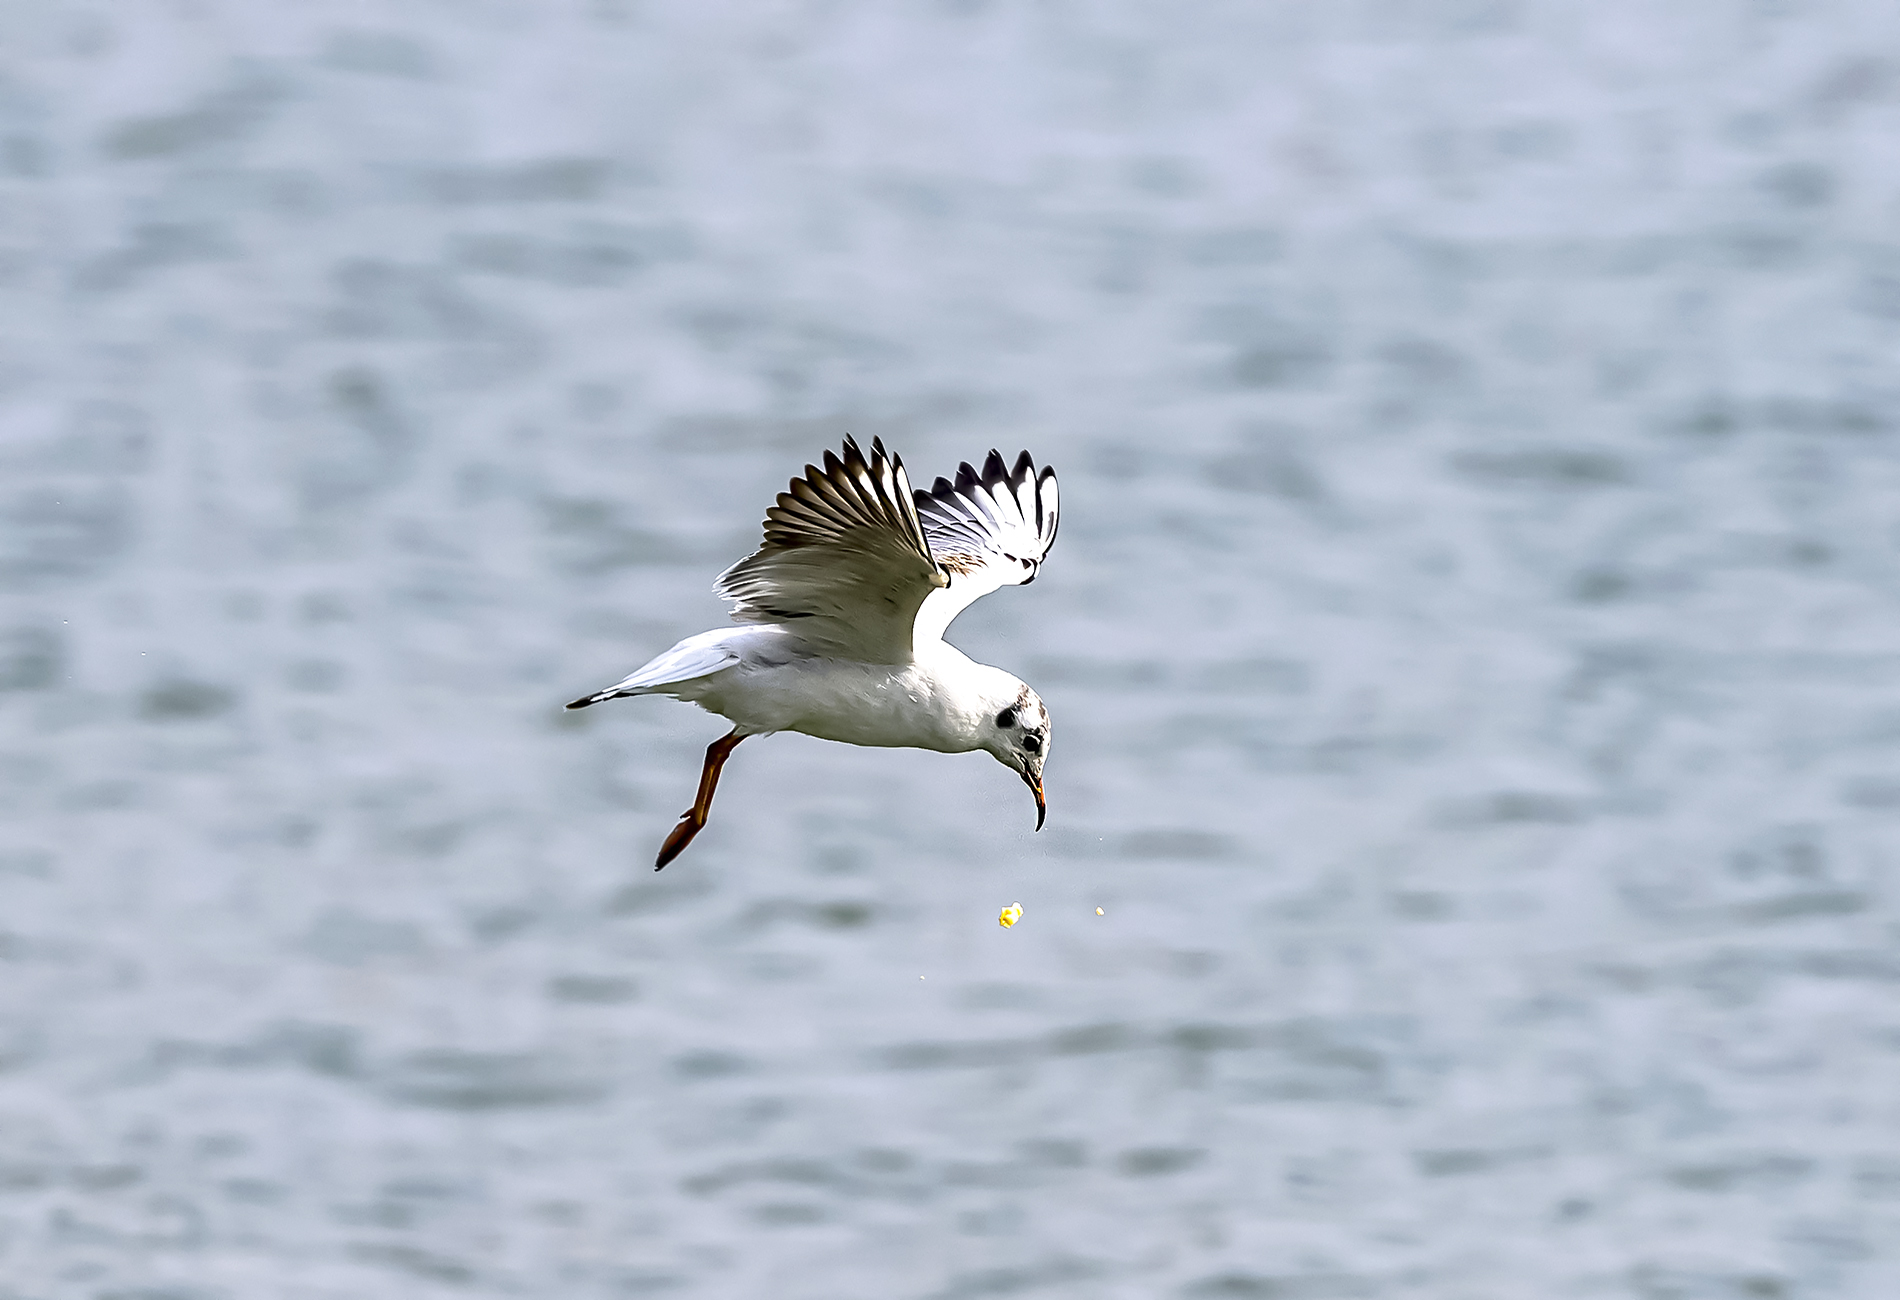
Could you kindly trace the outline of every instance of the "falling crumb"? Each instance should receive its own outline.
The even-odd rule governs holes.
[[[1104,911],[1100,906],[1095,909],[1097,915],[1104,915]]]
[[[1023,911],[1020,903],[1012,903],[1011,905],[1003,909],[999,916],[999,924],[1004,928],[1011,928],[1020,918]]]

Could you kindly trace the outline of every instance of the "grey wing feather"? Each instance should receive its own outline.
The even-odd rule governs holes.
[[[719,575],[715,590],[733,603],[732,618],[740,623],[782,623],[818,650],[870,662],[906,662],[911,655],[913,623],[925,597],[948,581],[933,556],[900,459],[887,453],[877,438],[868,459],[853,438],[846,437],[842,457],[826,451],[823,468],[809,465],[765,514],[763,546]]]

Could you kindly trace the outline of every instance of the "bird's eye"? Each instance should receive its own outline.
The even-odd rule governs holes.
[[[1017,720],[1017,714],[1015,709],[1011,707],[1005,709],[997,715],[996,724],[999,728],[1007,729],[1013,727]]]
[[[1040,753],[1042,749],[1042,741],[1039,736],[1031,734],[1024,737],[1023,748],[1030,753]]]

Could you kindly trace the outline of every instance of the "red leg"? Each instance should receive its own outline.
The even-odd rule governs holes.
[[[697,794],[693,806],[685,812],[662,846],[656,862],[655,871],[661,870],[682,852],[706,823],[710,807],[721,771],[727,759],[743,738],[736,730],[732,733],[712,743],[708,748]]]

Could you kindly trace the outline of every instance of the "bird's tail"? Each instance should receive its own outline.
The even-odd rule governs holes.
[[[719,629],[684,640],[616,684],[569,703],[567,709],[580,709],[609,699],[652,694],[671,694],[669,687],[723,670],[739,662],[739,654],[723,642],[736,634],[733,629]]]
[[[573,710],[581,709],[609,699],[627,697],[641,692],[626,691],[616,688],[608,688],[575,700],[565,705],[566,709]]]

